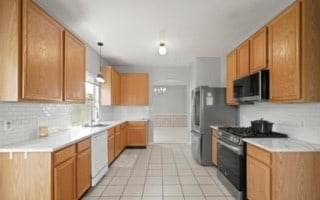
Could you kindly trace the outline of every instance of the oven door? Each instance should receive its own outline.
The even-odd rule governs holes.
[[[244,153],[245,151],[245,146],[239,146],[223,140],[219,139],[218,142],[218,168],[221,172],[230,182],[233,185],[240,191],[245,191],[246,185],[246,158]]]

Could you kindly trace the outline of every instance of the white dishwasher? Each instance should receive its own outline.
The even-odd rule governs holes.
[[[91,155],[92,157],[92,186],[95,186],[101,179],[106,173],[108,170],[108,162],[107,160],[108,154],[107,131],[103,131],[91,137],[92,151]]]

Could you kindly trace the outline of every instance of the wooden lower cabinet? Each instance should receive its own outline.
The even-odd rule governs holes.
[[[247,196],[249,200],[285,200],[283,199],[298,200],[304,199],[313,200],[320,200],[320,192],[319,188],[320,182],[320,152],[269,152],[252,145],[247,145]]]
[[[74,156],[69,159],[54,167],[54,199],[57,200],[72,200],[76,199],[76,163],[75,158]]]
[[[115,128],[115,157],[116,157],[120,154],[121,150],[121,139],[120,130],[120,126],[119,126]]]
[[[84,149],[78,147],[83,147],[83,144],[91,144],[90,139],[77,143],[52,153],[50,152],[34,152],[26,153],[22,152],[12,153],[12,157],[9,153],[0,153],[0,186],[0,199],[11,200],[21,199],[72,200],[80,199],[81,195],[91,186],[91,148],[90,146]]]
[[[122,152],[123,148],[124,150],[127,144],[127,127],[126,123],[125,123],[121,125],[120,134],[120,139],[121,143],[120,141],[121,145],[120,143],[121,149]]]
[[[217,166],[218,162],[218,130],[214,129],[213,128],[212,135],[212,161],[215,166]]]
[[[77,197],[78,199],[90,188],[91,184],[91,140],[89,139],[82,142],[77,145],[77,153],[78,151],[77,158]]]
[[[248,157],[247,162],[247,170],[251,173],[248,173],[247,182],[248,180],[248,188],[247,193],[248,199],[253,200],[270,200],[271,198],[270,191],[271,193],[271,171],[270,167],[259,161],[251,157]]]
[[[146,147],[148,143],[148,122],[128,122],[127,133],[127,146],[135,147],[139,146]]]
[[[114,129],[109,129],[108,132],[108,164],[111,164],[115,158],[115,136]]]

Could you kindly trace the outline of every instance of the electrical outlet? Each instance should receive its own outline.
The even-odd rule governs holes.
[[[302,120],[300,122],[300,126],[302,129],[305,125],[305,122],[306,121]]]
[[[3,124],[5,132],[6,131],[14,129],[13,128],[13,120],[4,120],[4,124]]]

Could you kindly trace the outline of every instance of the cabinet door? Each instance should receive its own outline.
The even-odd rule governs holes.
[[[120,154],[121,150],[121,144],[120,131],[117,131],[115,134],[115,156],[118,156]]]
[[[212,139],[212,160],[213,164],[217,166],[218,162],[218,140],[217,131],[215,130],[213,130]]]
[[[146,146],[147,144],[147,137],[146,128],[144,127],[130,127],[129,125],[128,130],[128,146]]]
[[[63,85],[63,27],[61,26],[31,1],[23,1],[23,27],[22,31],[23,33],[22,70],[22,99],[29,100],[62,101]]]
[[[133,74],[134,82],[134,105],[149,105],[149,78],[148,74],[135,74],[134,76]]]
[[[64,70],[64,100],[67,101],[79,103],[85,103],[85,81],[86,63],[85,65],[86,52],[85,45],[71,34],[65,30],[65,56],[64,63],[65,61]]]
[[[241,45],[237,51],[238,63],[238,69],[237,78],[249,75],[250,71],[250,41],[246,41],[245,43]]]
[[[134,80],[130,74],[122,74],[121,79],[121,105],[133,105],[134,86]]]
[[[247,164],[247,195],[249,200],[270,200],[271,198],[271,170],[268,166],[257,160],[249,156],[248,155]]]
[[[121,104],[124,105],[137,105],[141,106],[145,105],[149,105],[149,78],[148,74],[122,74],[121,79]]]
[[[120,144],[121,147],[121,152],[126,146],[126,130],[125,126],[121,125],[120,136],[121,143],[120,141],[121,145]]]
[[[234,100],[234,96],[233,81],[236,79],[237,75],[237,55],[236,51],[233,51],[227,58],[227,104],[230,105],[238,105],[235,99]]]
[[[263,29],[254,35],[251,39],[250,43],[251,59],[250,68],[250,72],[255,72],[267,67],[267,28],[263,28]]]
[[[91,184],[91,151],[92,150],[88,149],[82,152],[77,155],[77,197],[80,198],[86,191],[86,190],[90,188]]]
[[[114,134],[112,134],[108,136],[108,164],[109,164],[114,160],[115,156],[115,138]]]
[[[297,3],[273,21],[269,26],[269,57],[271,74],[272,82],[272,96],[271,94],[272,101],[284,101],[296,101],[301,99],[301,77],[300,54],[300,5],[301,4]]]
[[[21,20],[21,0],[1,0],[0,3],[0,45],[0,101],[18,101],[19,87],[19,73],[21,45],[20,18]]]
[[[120,73],[115,70],[112,70],[112,81],[111,85],[112,97],[112,105],[120,105],[121,101],[121,90],[120,92],[121,88],[121,84]]]
[[[57,200],[72,200],[76,199],[76,165],[75,158],[73,157],[63,162],[59,165],[54,168],[54,199]]]

